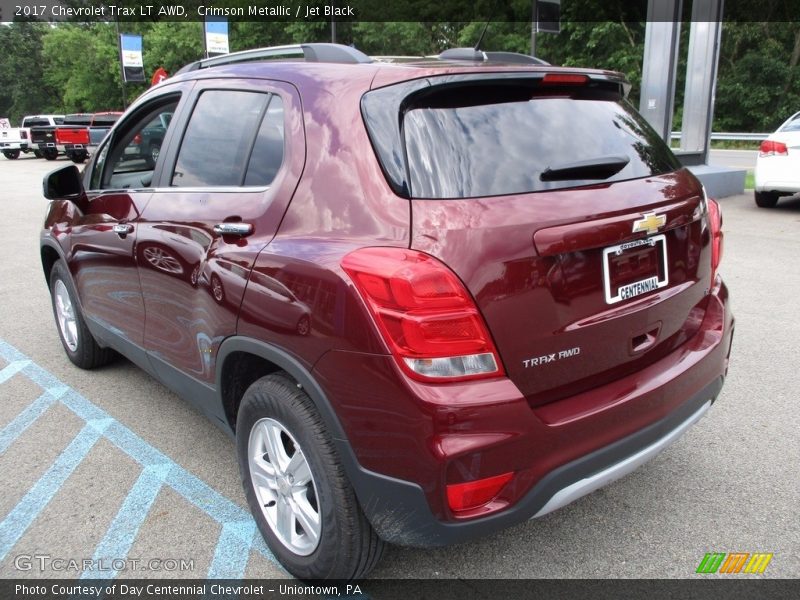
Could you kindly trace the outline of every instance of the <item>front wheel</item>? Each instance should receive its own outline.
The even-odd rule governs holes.
[[[4,150],[3,153],[6,158],[10,160],[15,160],[19,158],[20,154],[20,150]]]
[[[272,552],[291,574],[301,579],[356,579],[366,576],[380,560],[385,544],[373,530],[363,513],[341,465],[329,434],[308,395],[284,373],[276,373],[257,380],[244,394],[237,418],[237,451],[240,471],[247,500],[259,528]]]
[[[60,259],[54,266],[50,275],[50,287],[53,310],[61,342],[69,359],[77,366],[84,369],[90,369],[105,365],[113,359],[114,351],[99,346],[86,325],[77,302],[75,291],[65,265]]]
[[[765,208],[771,208],[775,207],[778,201],[779,197],[777,193],[773,192],[761,192],[755,191],[754,196],[755,202],[758,207]]]

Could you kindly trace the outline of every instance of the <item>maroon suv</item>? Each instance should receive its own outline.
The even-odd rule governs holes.
[[[720,208],[625,99],[626,83],[619,73],[550,66],[508,55],[479,64],[447,58],[403,64],[380,64],[351,48],[325,43],[244,52],[198,62],[141,96],[114,127],[80,177],[74,165],[55,171],[45,179],[45,196],[52,200],[41,237],[41,255],[61,339],[69,358],[81,368],[99,367],[119,352],[184,397],[235,437],[246,498],[269,547],[291,573],[302,578],[361,578],[378,562],[385,542],[417,546],[453,544],[547,513],[631,471],[669,444],[701,417],[721,391],[734,330],[725,286],[717,273],[722,245]],[[132,152],[144,129],[168,123],[155,165]]]

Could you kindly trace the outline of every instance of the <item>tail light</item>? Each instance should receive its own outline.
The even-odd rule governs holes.
[[[722,220],[722,216],[720,206],[716,200],[709,198],[707,202],[709,227],[712,246],[712,268],[711,272],[712,276],[711,280],[713,285],[716,277],[716,273],[722,258],[723,243]]]
[[[28,135],[26,131],[22,130],[24,131],[19,132],[21,133],[21,139],[28,139]]]
[[[759,156],[763,157],[774,156],[784,156],[788,155],[788,150],[786,144],[777,141],[769,140],[764,140],[760,145]]]
[[[496,497],[502,489],[513,478],[513,471],[504,474],[465,483],[447,485],[447,496],[449,508],[455,513],[472,510],[486,504]]]
[[[541,79],[541,85],[586,85],[590,79],[586,75],[574,74],[568,74],[548,73]]]
[[[414,379],[435,382],[452,381],[501,376],[503,371],[497,351],[474,301],[459,279],[445,266],[433,257],[417,251],[399,248],[363,248],[344,256],[342,267],[350,276],[369,309],[383,337],[401,368]]]
[[[142,141],[142,138],[141,133],[137,133],[134,137],[132,141],[133,145],[141,145]]]

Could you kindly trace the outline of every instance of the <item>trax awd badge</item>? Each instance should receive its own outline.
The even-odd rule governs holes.
[[[578,356],[581,352],[581,347],[575,347],[573,348],[567,349],[552,353],[528,359],[522,361],[524,368],[534,367],[539,366],[564,359]]]
[[[658,232],[658,230],[666,224],[666,215],[658,215],[654,212],[653,212],[643,214],[643,218],[634,221],[632,231],[634,233],[646,232],[648,234],[654,234]]]

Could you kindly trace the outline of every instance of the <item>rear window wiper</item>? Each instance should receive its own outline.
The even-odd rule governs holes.
[[[610,177],[622,170],[630,161],[630,157],[620,156],[602,156],[596,158],[559,165],[555,167],[547,167],[540,175],[540,181],[586,180],[591,179],[603,180]]]

